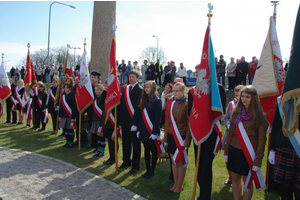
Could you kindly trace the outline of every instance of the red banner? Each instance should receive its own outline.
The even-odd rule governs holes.
[[[25,90],[27,94],[28,95],[29,95],[32,88],[35,87],[35,86],[37,82],[36,76],[33,68],[33,65],[30,58],[30,53],[28,49],[28,51],[26,63],[26,68],[24,84],[25,84]]]

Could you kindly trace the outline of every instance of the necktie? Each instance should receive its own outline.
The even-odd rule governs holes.
[[[130,92],[132,91],[132,85],[129,86]]]

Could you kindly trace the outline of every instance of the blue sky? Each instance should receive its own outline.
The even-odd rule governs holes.
[[[156,46],[156,39],[151,36],[156,35],[159,40],[159,46],[163,48],[169,60],[174,60],[177,66],[182,62],[189,69],[193,69],[200,60],[205,30],[207,25],[207,1],[117,1],[116,19],[118,28],[116,33],[117,49],[117,60],[122,59],[141,62],[139,56],[142,50],[149,46]],[[212,39],[217,58],[222,53],[227,63],[231,56],[238,58],[245,56],[248,62],[253,55],[259,57],[269,27],[269,17],[274,13],[270,1],[211,1],[214,6],[211,30]],[[27,42],[31,43],[31,52],[47,48],[48,32],[49,8],[51,1],[24,1],[20,2],[6,1],[0,1],[1,32],[0,37],[0,53],[4,53],[6,64],[8,71],[12,66],[16,66],[21,58],[26,57],[27,51]],[[86,36],[88,55],[90,57],[93,8],[94,1],[61,1],[62,3],[74,5],[76,9],[53,3],[51,15],[51,28],[50,47],[66,46],[68,44],[80,48]],[[283,61],[289,56],[296,16],[299,5],[296,1],[281,1],[277,8],[277,30]],[[76,50],[77,54],[82,55],[82,50]]]

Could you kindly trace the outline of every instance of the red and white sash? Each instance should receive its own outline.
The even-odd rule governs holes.
[[[65,95],[62,95],[62,104],[64,109],[68,115],[71,120],[72,118],[72,111],[70,107],[66,101],[65,96],[67,95],[63,94]]]
[[[45,114],[43,121],[43,123],[48,123],[49,119],[49,114],[47,109],[45,109],[44,111],[43,109],[44,116]]]
[[[255,152],[249,138],[243,125],[242,122],[240,122],[235,130],[238,138],[241,145],[242,149],[247,161],[250,168],[249,172],[244,185],[244,189],[247,193],[251,185],[253,180],[257,191],[264,190],[266,187],[262,174],[260,170],[260,169],[256,172],[255,173],[252,169],[253,165],[254,158],[255,160]]]
[[[222,135],[221,125],[219,121],[217,121],[214,126],[214,130],[216,131],[218,135],[216,140],[215,147],[213,152],[216,156],[219,151],[222,143],[222,137],[223,133]]]
[[[54,101],[55,103],[55,95],[52,93],[53,89],[49,89],[48,93],[53,103]]]
[[[40,108],[42,108],[42,101],[38,96],[37,101],[37,102]]]
[[[17,90],[17,87],[14,88],[15,92],[16,100],[17,100],[19,105],[20,105],[21,111],[23,110],[23,106],[22,101],[19,94]]]
[[[229,103],[229,107],[232,114],[233,113],[233,109],[234,109],[236,105],[235,105],[234,101],[230,101]]]
[[[127,109],[131,118],[132,119],[133,119],[134,113],[135,112],[130,99],[130,91],[129,91],[130,89],[128,85],[124,88],[125,101]]]
[[[28,105],[26,113],[26,120],[31,120],[33,115],[32,114],[31,99],[28,103]]]
[[[112,113],[110,113],[109,118],[109,120],[112,126],[114,127],[115,121],[115,119]],[[120,138],[122,138],[122,133],[120,125],[118,128],[117,126],[117,136]],[[115,131],[113,131],[111,138],[114,138],[115,135]]]
[[[12,110],[16,110],[17,109],[17,105],[16,101],[13,96],[10,96],[9,98],[13,105],[12,106]]]
[[[180,134],[174,118],[172,112],[175,101],[172,101],[171,107],[170,110],[170,119],[173,136],[176,144],[177,148],[174,154],[173,158],[173,162],[176,163],[177,163],[180,158],[181,158],[183,165],[183,167],[185,167],[187,166],[189,162],[187,152],[185,148],[184,141],[181,136]]]
[[[36,87],[35,86],[32,90],[31,96],[33,97],[34,96],[38,96],[38,88]]]
[[[142,112],[142,115],[144,123],[147,129],[149,134],[152,135],[153,125],[150,119],[147,111],[145,107]],[[165,151],[162,141],[158,139],[155,139],[154,142],[156,146],[158,154],[162,154],[166,152]]]
[[[103,113],[103,112],[97,104],[95,100],[93,104],[95,112],[99,118],[101,118]]]

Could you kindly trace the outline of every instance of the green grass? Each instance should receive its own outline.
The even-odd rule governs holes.
[[[187,167],[187,173],[184,182],[184,191],[178,195],[169,194],[167,190],[172,187],[172,183],[167,181],[170,171],[169,160],[159,160],[155,171],[155,175],[152,179],[146,180],[140,177],[145,171],[145,165],[142,146],[141,165],[141,170],[133,175],[128,175],[127,173],[130,169],[119,169],[119,173],[115,173],[115,165],[108,166],[101,163],[108,158],[108,151],[102,159],[93,158],[93,150],[82,148],[78,152],[78,148],[66,149],[61,148],[65,143],[65,138],[49,134],[52,126],[51,118],[47,126],[45,132],[39,132],[23,128],[25,126],[8,125],[4,125],[5,116],[2,116],[0,127],[0,146],[3,147],[18,149],[48,156],[62,160],[106,179],[124,187],[148,199],[161,199],[165,200],[172,199],[191,199],[193,186],[195,169],[194,160],[193,145],[190,146],[189,153],[189,157],[190,163]],[[223,150],[215,158],[213,164],[213,174],[212,199],[216,200],[233,199],[232,194],[232,189],[230,186],[226,186],[222,183],[227,179],[227,173],[224,161]],[[268,200],[280,199],[276,192],[267,193],[254,191],[253,199],[270,199]],[[120,149],[119,147],[118,160],[120,165],[122,162],[122,153],[121,142],[119,139]],[[262,172],[265,177],[266,155],[263,161]],[[197,184],[196,198],[199,193],[199,188]],[[225,127],[222,127],[224,133]]]

